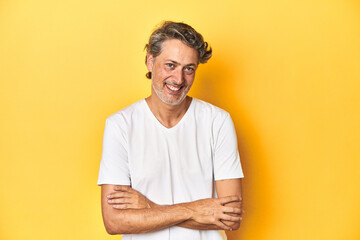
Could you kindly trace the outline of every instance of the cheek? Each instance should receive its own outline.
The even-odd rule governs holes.
[[[160,77],[163,79],[165,79],[171,76],[171,70],[163,69],[160,71]]]
[[[185,75],[185,79],[187,84],[190,85],[192,84],[194,80],[195,74],[190,74],[192,75]]]

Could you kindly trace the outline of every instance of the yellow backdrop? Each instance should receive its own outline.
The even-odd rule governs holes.
[[[245,211],[244,220],[239,231],[231,233],[229,239],[272,240],[341,240],[360,240],[360,1],[283,1],[279,0],[231,1],[134,1],[112,0],[107,1],[81,0],[43,1],[1,0],[0,5],[0,167],[0,239],[8,240],[23,239],[120,239],[120,236],[108,236],[103,226],[100,207],[100,188],[96,184],[102,146],[102,137],[106,117],[126,106],[150,94],[150,81],[145,78],[144,46],[155,25],[165,19],[186,22],[202,33],[214,50],[213,58],[207,64],[200,66],[190,95],[210,102],[230,112],[237,128],[240,153],[245,175],[243,190]]]

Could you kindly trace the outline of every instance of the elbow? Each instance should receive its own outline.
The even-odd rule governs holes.
[[[104,222],[105,227],[106,231],[109,235],[113,235],[120,234],[120,232],[119,234],[116,228],[115,230],[114,224],[113,224],[109,222]]]
[[[235,231],[239,229],[240,227],[240,222],[237,222],[231,225],[232,231]]]
[[[104,219],[104,223],[106,231],[109,235],[126,234],[126,232],[121,228],[121,224],[113,219]]]
[[[116,235],[117,234],[116,231],[111,230],[113,229],[106,228],[106,232],[110,235]]]
[[[104,227],[106,228],[106,232],[110,235],[115,235],[122,234],[120,235],[127,234],[134,234],[147,233],[147,231],[140,231],[132,228],[116,227]]]
[[[107,233],[111,235],[125,234],[129,234],[144,233],[140,231],[138,231],[133,227],[129,225],[124,223],[124,221],[119,221],[119,219],[111,219],[113,220],[104,221],[105,228]]]
[[[231,231],[235,231],[239,229],[240,227],[240,221],[238,222],[226,222],[225,224],[232,229],[231,230]]]
[[[110,235],[126,234],[129,234],[130,232],[117,227],[111,226],[109,226],[105,225],[106,232]]]

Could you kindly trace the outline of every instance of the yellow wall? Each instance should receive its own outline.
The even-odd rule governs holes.
[[[21,239],[120,239],[120,236],[108,236],[103,227],[100,208],[100,188],[96,186],[105,117],[150,94],[150,82],[144,76],[146,72],[143,48],[154,26],[164,19],[187,22],[201,32],[214,49],[213,59],[199,68],[191,95],[210,102],[229,111],[233,118],[238,133],[240,152],[245,175],[244,184],[245,214],[241,230],[231,234],[230,239],[271,240],[336,240],[360,240],[360,2],[355,0],[321,1],[255,1],[126,1],[120,0],[98,1],[73,0],[51,1],[1,0],[0,6],[0,239]]]

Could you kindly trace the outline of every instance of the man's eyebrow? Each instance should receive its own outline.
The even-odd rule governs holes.
[[[170,59],[166,59],[165,61],[168,61],[173,63],[174,64],[178,65],[181,64],[175,61]]]
[[[166,59],[165,61],[169,61],[176,65],[180,65],[180,63],[170,59]],[[185,66],[198,66],[194,63],[188,63],[190,64],[186,64]]]

